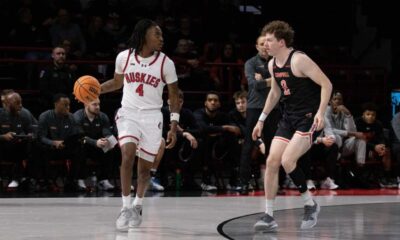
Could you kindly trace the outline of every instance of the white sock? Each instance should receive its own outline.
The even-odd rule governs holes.
[[[131,195],[125,196],[122,195],[123,208],[130,208],[131,206]]]
[[[304,201],[304,205],[314,206],[314,202],[312,198],[312,196],[310,192],[310,191],[307,190],[307,191],[301,194],[302,197]]]
[[[143,203],[144,196],[143,198],[141,198],[137,196],[136,196],[133,203],[133,206],[142,205]]]
[[[273,217],[274,205],[275,200],[268,200],[267,198],[266,203],[266,209],[265,213],[272,217]]]

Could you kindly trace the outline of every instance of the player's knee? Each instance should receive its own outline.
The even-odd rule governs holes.
[[[138,181],[142,182],[146,182],[150,180],[151,175],[150,174],[150,167],[149,169],[145,168],[141,168],[143,169],[139,169],[138,174]]]
[[[296,165],[296,161],[292,158],[288,156],[283,156],[282,159],[282,166],[285,170],[287,172],[291,170],[293,170]]]
[[[275,171],[278,171],[280,167],[280,159],[278,157],[274,157],[271,155],[270,155],[267,160],[267,169]]]

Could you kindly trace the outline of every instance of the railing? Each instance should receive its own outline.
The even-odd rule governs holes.
[[[343,91],[347,102],[351,105],[356,106],[368,101],[373,101],[385,107],[389,105],[388,75],[385,69],[377,67],[371,66],[337,65],[323,65],[321,67],[326,74],[331,80],[335,89]],[[8,78],[20,83],[18,87],[13,86],[14,81],[1,81],[1,77],[2,72],[0,72],[0,89],[12,87],[21,89],[27,94],[37,94],[37,88],[35,84],[27,83],[26,79],[21,79],[21,69],[20,65],[27,66],[25,65],[41,66],[51,64],[51,60],[33,60],[10,57],[13,54],[6,54],[6,52],[14,53],[17,52],[28,52],[32,51],[45,52],[50,52],[51,48],[41,48],[4,46],[0,46],[1,55],[0,64],[4,69],[10,66],[19,66],[15,76],[7,76],[13,78]],[[209,62],[202,65],[206,69],[214,67],[228,67],[228,79],[224,79],[227,83],[224,89],[220,89],[222,95],[228,99],[232,96],[234,89],[232,78],[232,71],[233,67],[243,68],[243,64],[227,63],[215,63]],[[114,60],[93,60],[84,59],[80,60],[67,61],[67,63],[80,66],[85,65],[107,65],[113,68],[115,63]],[[199,91],[194,90],[185,91],[186,96],[196,96],[204,102],[204,90]],[[37,82],[39,74],[33,73],[37,75],[31,80]],[[107,80],[105,79],[98,79],[101,81]]]

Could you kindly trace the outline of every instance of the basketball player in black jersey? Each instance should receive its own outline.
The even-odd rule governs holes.
[[[253,130],[252,136],[254,140],[260,137],[265,119],[279,101],[283,105],[282,118],[278,125],[278,129],[272,142],[266,164],[265,184],[266,210],[265,214],[254,226],[254,230],[266,232],[275,230],[278,226],[273,217],[274,200],[278,189],[278,172],[281,164],[298,188],[304,200],[304,215],[301,225],[301,229],[308,229],[315,226],[320,208],[307,189],[306,180],[304,174],[297,164],[298,159],[309,150],[317,134],[324,126],[324,116],[332,89],[331,82],[314,61],[302,52],[297,51],[292,48],[294,32],[288,23],[281,21],[271,21],[263,29],[266,39],[265,45],[269,53],[274,58],[267,64],[273,80],[265,105],[257,123]]]

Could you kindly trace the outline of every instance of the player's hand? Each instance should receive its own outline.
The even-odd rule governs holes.
[[[195,137],[191,134],[187,132],[184,132],[183,135],[190,143],[190,146],[194,149],[196,149],[198,147],[198,143]]]
[[[7,141],[12,141],[14,139],[14,135],[17,134],[13,132],[9,132],[7,133],[2,135],[4,140]]]
[[[374,146],[376,152],[377,152],[379,156],[381,156],[385,155],[386,149],[385,145],[383,144],[377,144],[376,146],[375,144],[375,148]]]
[[[60,141],[61,140],[56,140],[54,141],[53,142],[53,146],[57,149],[63,149],[65,147],[62,140]]]
[[[227,131],[232,133],[237,136],[240,135],[241,131],[240,133],[240,128],[236,126],[230,125],[223,125],[223,127],[222,125],[223,129]]]
[[[323,114],[322,114],[318,111],[314,118],[313,126],[317,132],[318,131],[319,131],[323,129],[324,127],[324,118]]]
[[[176,143],[177,139],[176,135],[176,131],[170,130],[169,130],[167,134],[166,145],[167,143],[166,148],[166,149],[170,149],[174,147]]]
[[[366,140],[366,138],[364,134],[365,133],[359,132],[355,132],[353,133],[355,137],[355,138],[360,139]]]
[[[263,78],[261,74],[259,73],[255,73],[255,75],[254,75],[256,80],[258,81],[263,80]]]
[[[264,122],[260,121],[259,120],[253,130],[252,134],[252,138],[254,142],[255,141],[259,138],[261,137],[261,135],[263,128]]]
[[[335,137],[331,135],[331,136],[322,137],[322,139],[321,139],[323,144],[327,147],[328,147],[332,146],[335,142]]]
[[[336,111],[344,113],[346,115],[351,115],[350,111],[343,105],[339,105],[336,107]]]
[[[97,140],[96,145],[98,148],[102,148],[108,145],[109,144],[107,139],[103,138],[101,138]]]

